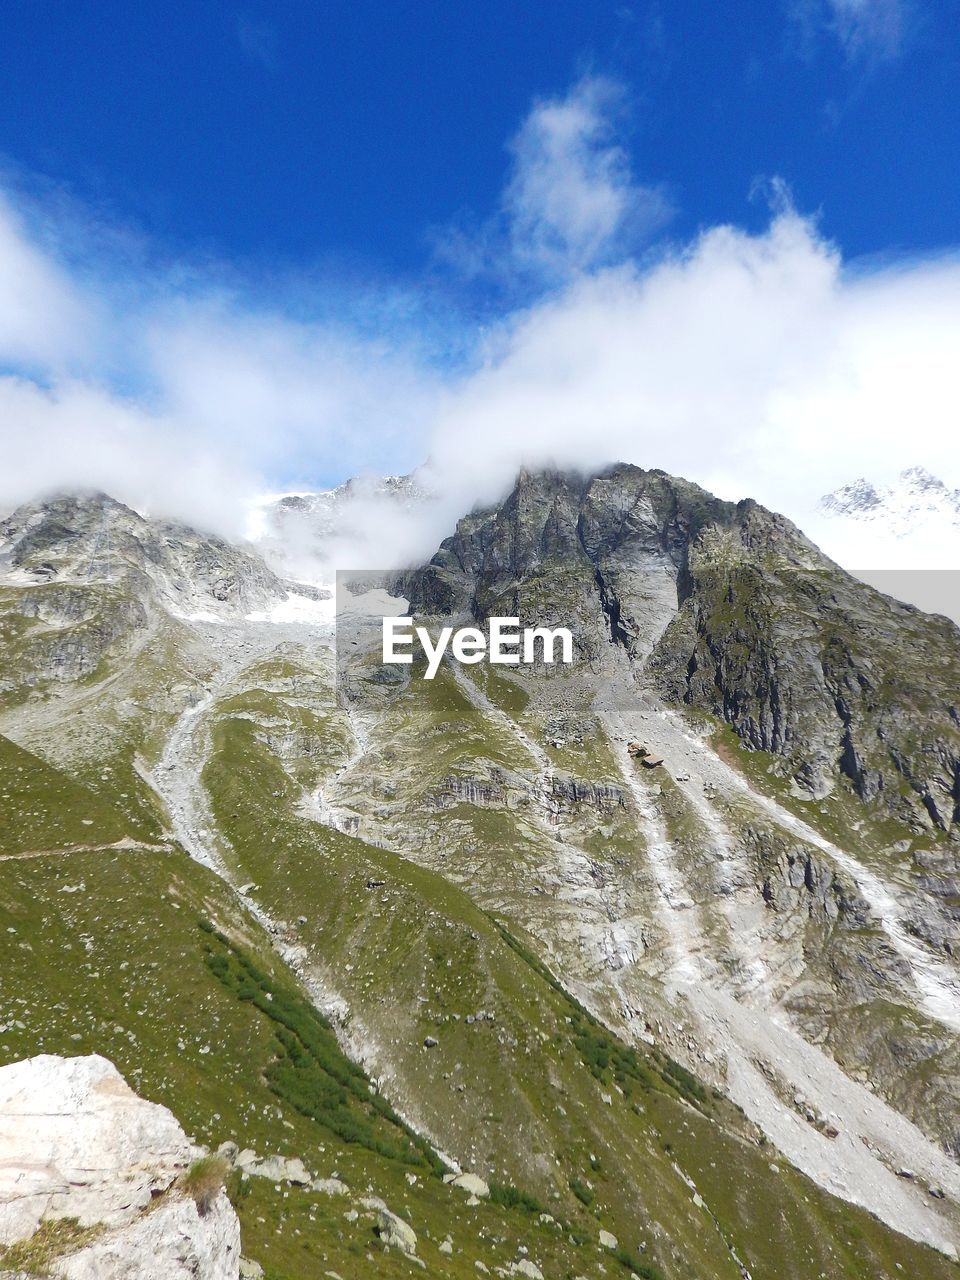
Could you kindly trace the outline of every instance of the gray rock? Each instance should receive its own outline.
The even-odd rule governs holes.
[[[467,1191],[470,1195],[480,1198],[489,1197],[489,1187],[486,1181],[472,1173],[466,1172],[452,1178],[452,1185]]]
[[[250,1175],[267,1179],[276,1183],[285,1182],[306,1186],[312,1183],[313,1177],[306,1169],[300,1158],[285,1158],[279,1155],[272,1155],[260,1160],[255,1160],[246,1165],[246,1170]]]
[[[524,1258],[511,1264],[510,1271],[514,1274],[523,1276],[530,1280],[544,1280],[542,1272],[538,1266],[529,1259]]]
[[[179,1192],[176,1181],[198,1154],[168,1109],[138,1098],[109,1060],[96,1056],[69,1058],[44,1055],[0,1068],[0,1130],[6,1139],[0,1169],[0,1246],[31,1237],[42,1219],[75,1218],[83,1225],[104,1228],[89,1245],[51,1264],[51,1274],[61,1280],[237,1280],[240,1254],[239,1222],[223,1190],[202,1214],[193,1199]]]
[[[314,1179],[310,1185],[313,1191],[323,1194],[335,1196],[349,1195],[349,1190],[348,1186],[337,1178],[326,1178],[324,1179]]]
[[[377,1224],[380,1239],[387,1247],[396,1248],[402,1252],[412,1255],[416,1253],[417,1245],[417,1236],[412,1227],[400,1217],[387,1208],[379,1208]]]

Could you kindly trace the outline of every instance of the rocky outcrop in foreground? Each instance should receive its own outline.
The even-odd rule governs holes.
[[[69,1059],[44,1054],[0,1069],[0,1269],[18,1266],[16,1246],[32,1245],[39,1254],[50,1243],[43,1260],[52,1276],[73,1280],[238,1280],[240,1257],[239,1222],[222,1188],[194,1200],[181,1183],[200,1153],[192,1146],[174,1116],[165,1108],[137,1097],[110,1061],[97,1055]]]

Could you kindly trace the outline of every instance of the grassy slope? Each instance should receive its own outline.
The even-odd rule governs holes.
[[[257,715],[272,721],[259,737],[252,720],[224,719],[207,779],[240,865],[278,915],[307,915],[301,938],[364,1020],[384,1038],[385,1057],[397,1065],[386,1091],[408,1110],[416,1104],[467,1164],[540,1197],[566,1230],[523,1209],[486,1204],[473,1208],[429,1173],[343,1138],[271,1092],[268,1076],[278,1057],[276,1026],[263,1010],[215,977],[200,920],[213,919],[292,1000],[298,989],[270,951],[266,937],[216,879],[178,853],[99,849],[4,861],[0,870],[0,972],[18,976],[0,995],[0,1061],[40,1052],[105,1052],[145,1096],[168,1103],[198,1140],[213,1144],[227,1137],[266,1151],[300,1155],[319,1175],[336,1172],[357,1190],[379,1195],[415,1224],[430,1271],[454,1277],[476,1274],[474,1264],[505,1265],[525,1246],[550,1278],[627,1273],[596,1244],[600,1224],[614,1229],[640,1269],[652,1257],[669,1276],[736,1276],[729,1242],[758,1277],[828,1275],[955,1274],[947,1263],[822,1194],[788,1168],[777,1174],[738,1116],[718,1100],[706,1100],[706,1115],[683,1099],[690,1087],[653,1054],[636,1071],[524,951],[512,946],[494,921],[445,880],[384,851],[314,827],[293,813],[312,767],[324,768],[339,755],[299,751],[289,774],[274,752],[289,749],[291,712],[284,696],[310,673],[280,667],[258,672]],[[150,749],[153,731],[134,717],[123,747],[124,777],[92,755],[81,782],[12,747],[3,780],[10,808],[31,819],[7,836],[8,852],[114,842],[118,831],[141,840],[148,831],[130,819],[153,815],[125,792],[135,750]],[[382,1254],[367,1214],[350,1223],[343,1202],[254,1180],[235,1188],[247,1249],[276,1277],[342,1275],[409,1273],[409,1263]],[[168,716],[159,651],[143,676],[122,675],[122,685],[156,699],[154,720]],[[86,706],[96,723],[117,726],[118,694],[101,698],[90,688]],[[332,726],[297,714],[298,743],[326,739]],[[479,1007],[495,1010],[495,1021],[467,1025],[462,1015]],[[695,1179],[710,1211],[697,1204],[674,1159]],[[449,1232],[455,1253],[442,1255],[436,1246]],[[421,1047],[428,1032],[441,1041],[434,1051]],[[367,890],[366,879],[385,879],[382,889]]]
[[[595,1274],[599,1252],[594,1238],[576,1246],[555,1225],[541,1224],[527,1210],[488,1204],[468,1209],[463,1193],[444,1186],[424,1162],[388,1158],[313,1121],[270,1091],[266,1077],[277,1056],[276,1024],[252,1000],[240,998],[212,972],[205,950],[219,946],[200,925],[209,919],[225,932],[292,1003],[301,999],[295,982],[276,960],[261,929],[237,907],[235,898],[216,878],[180,854],[127,850],[56,854],[4,862],[0,879],[0,973],[16,975],[16,983],[4,982],[0,1005],[0,1063],[44,1052],[71,1054],[98,1052],[110,1057],[142,1095],[170,1106],[196,1140],[212,1145],[229,1137],[260,1151],[300,1156],[321,1177],[336,1173],[357,1192],[380,1196],[413,1223],[421,1238],[420,1252],[437,1275],[474,1276],[477,1258],[491,1266],[511,1260],[522,1242],[555,1274]],[[233,1187],[242,1221],[245,1252],[263,1261],[271,1276],[309,1279],[335,1268],[346,1280],[369,1273],[369,1260],[376,1259],[379,1274],[409,1274],[410,1264],[382,1253],[367,1213],[353,1223],[344,1217],[350,1202],[253,1180]],[[34,758],[33,796],[38,801],[51,779],[50,768]],[[451,1234],[457,1250],[449,1259],[437,1249],[444,1236]],[[67,782],[60,777],[50,792],[52,808]],[[104,841],[111,828],[95,826],[90,839]],[[21,752],[20,764],[27,769],[32,758]]]
[[[95,838],[102,843],[112,843],[131,835],[130,825],[112,804],[4,737],[0,737],[0,853],[53,849],[75,844],[89,844]]]
[[[707,1099],[704,1115],[664,1082],[664,1060],[652,1053],[641,1065],[653,1083],[646,1088],[626,1076],[621,1094],[610,1068],[599,1068],[592,1034],[584,1044],[578,1009],[525,951],[512,948],[494,921],[446,880],[393,854],[312,824],[294,813],[301,787],[259,737],[254,721],[228,714],[216,725],[214,754],[204,774],[220,827],[229,835],[237,875],[257,882],[256,896],[278,917],[307,920],[291,930],[325,978],[358,1011],[353,1029],[374,1058],[395,1068],[386,1091],[463,1162],[486,1177],[518,1183],[583,1231],[603,1223],[634,1248],[643,1240],[668,1275],[728,1275],[732,1263],[724,1241],[733,1242],[755,1276],[895,1274],[897,1262],[949,1275],[949,1266],[818,1191],[790,1169],[772,1173],[768,1158],[738,1115],[721,1100]],[[717,1223],[692,1201],[692,1193],[672,1163],[680,1151]],[[478,1008],[493,1009],[497,1020],[467,1025],[463,1015]],[[573,1182],[593,1196],[589,1213],[570,1190]],[[283,699],[277,695],[270,721],[283,718]],[[435,1049],[422,1048],[426,1034],[440,1041]]]

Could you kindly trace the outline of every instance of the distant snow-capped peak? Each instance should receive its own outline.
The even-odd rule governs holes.
[[[820,500],[818,508],[824,515],[868,522],[881,522],[887,532],[899,537],[908,537],[916,534],[919,525],[936,524],[960,527],[960,489],[951,489],[941,480],[922,467],[916,466],[902,471],[895,484],[878,486],[863,478],[841,486]]]
[[[821,498],[812,512],[798,513],[801,526],[826,554],[848,570],[882,591],[913,604],[926,611],[945,615],[960,623],[960,490],[953,489],[923,467],[915,466],[903,471],[893,484],[880,484],[861,478],[840,487]]]

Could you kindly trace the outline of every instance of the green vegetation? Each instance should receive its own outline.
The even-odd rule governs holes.
[[[614,1256],[621,1266],[642,1280],[663,1280],[663,1273],[659,1268],[643,1261],[633,1252],[621,1246],[614,1251]]]
[[[530,1214],[538,1214],[545,1211],[542,1203],[534,1196],[511,1185],[492,1181],[489,1185],[490,1199],[492,1203],[508,1209],[516,1208]]]
[[[193,1199],[201,1216],[205,1215],[213,1205],[226,1182],[229,1172],[229,1166],[223,1158],[216,1155],[207,1155],[196,1160],[180,1180],[180,1188]]]
[[[130,834],[130,828],[123,815],[108,801],[4,737],[0,736],[0,853],[13,853],[60,848],[65,845],[113,843]]]
[[[644,1061],[633,1047],[625,1045],[570,995],[546,967],[501,924],[497,922],[497,927],[505,942],[569,1004],[571,1012],[567,1018],[574,1044],[590,1073],[603,1084],[615,1083],[629,1102],[633,1086],[648,1090],[664,1085],[700,1109],[710,1106],[710,1096],[693,1074],[657,1049],[650,1049]]]
[[[35,1234],[27,1239],[9,1246],[0,1246],[0,1266],[11,1272],[18,1272],[37,1277],[50,1277],[52,1265],[58,1258],[77,1251],[94,1242],[104,1229],[100,1226],[82,1227],[77,1219],[73,1218],[43,1219]]]
[[[437,1177],[447,1168],[426,1142],[403,1122],[380,1094],[373,1092],[364,1070],[344,1056],[328,1020],[296,990],[272,980],[244,952],[207,921],[200,920],[200,928],[220,949],[207,942],[204,959],[213,975],[241,1001],[250,1003],[274,1025],[276,1036],[275,1056],[266,1068],[265,1081],[275,1095],[346,1142],[356,1144],[382,1156],[416,1166],[427,1165]]]
[[[574,1177],[569,1179],[568,1185],[575,1196],[585,1207],[590,1208],[595,1200],[595,1191],[579,1179]]]

